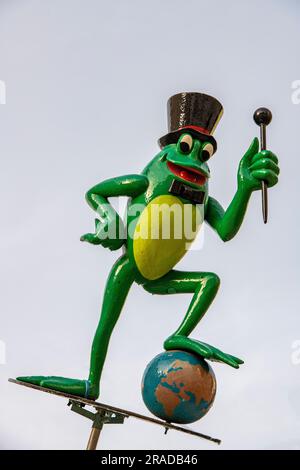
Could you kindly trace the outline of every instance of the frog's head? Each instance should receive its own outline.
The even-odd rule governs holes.
[[[207,136],[195,134],[191,130],[187,129],[183,132],[179,133],[176,137],[172,139],[172,143],[167,143],[162,149],[148,164],[143,173],[147,174],[149,181],[158,185],[164,182],[168,181],[170,185],[174,179],[178,180],[191,187],[203,191],[208,192],[208,182],[210,175],[208,161],[216,151],[216,145],[215,140]]]
[[[170,97],[168,101],[168,133],[159,139],[158,142],[162,150],[158,156],[158,161],[160,164],[160,170],[165,169],[162,176],[170,175],[170,178],[177,179],[196,189],[207,190],[208,184],[207,184],[210,174],[207,162],[210,157],[216,152],[217,144],[213,136],[214,131],[223,113],[223,108],[220,102],[213,97],[202,93],[194,92],[183,92]],[[158,164],[155,171],[159,172]]]
[[[196,92],[184,92],[171,96],[168,101],[168,133],[161,137],[158,141],[161,151],[148,165],[144,171],[152,185],[159,186],[166,183],[172,185],[174,178],[184,184],[179,186],[184,189],[186,185],[203,192],[208,193],[208,181],[210,173],[207,161],[216,152],[217,144],[213,136],[214,131],[223,113],[223,108],[220,102],[211,96]]]
[[[207,185],[207,181],[210,176],[210,171],[207,162],[214,153],[216,149],[212,141],[208,138],[196,136],[193,136],[192,133],[187,131],[180,135],[176,143],[167,145],[160,154],[160,164],[166,166],[167,171],[178,179],[185,182],[187,184],[199,189],[204,189]]]

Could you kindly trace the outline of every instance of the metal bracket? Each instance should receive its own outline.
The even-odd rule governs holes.
[[[123,424],[125,419],[130,416],[123,414],[104,409],[101,409],[94,412],[85,409],[85,405],[80,404],[77,402],[69,399],[68,405],[72,411],[91,420],[93,423],[91,432],[87,447],[87,450],[95,450],[97,446],[100,435],[102,429],[104,424]]]

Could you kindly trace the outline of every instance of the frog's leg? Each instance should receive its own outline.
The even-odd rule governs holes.
[[[103,301],[102,310],[99,323],[93,341],[91,353],[89,381],[93,386],[99,387],[100,379],[111,335],[119,317],[126,299],[128,292],[134,281],[134,273],[131,262],[125,254],[116,262],[111,271],[106,286]]]
[[[107,282],[104,295],[100,320],[94,337],[91,354],[90,369],[89,380],[72,379],[63,377],[50,377],[40,376],[18,377],[19,380],[63,392],[88,398],[95,399],[99,396],[99,385],[101,374],[105,359],[111,334],[120,314],[130,288],[134,280],[133,270],[126,254],[117,260],[110,273]]]
[[[147,281],[143,286],[147,291],[153,294],[165,294],[192,293],[194,294],[186,314],[178,329],[163,343],[166,350],[175,349],[180,349],[192,352],[200,355],[208,359],[226,363],[237,369],[243,362],[242,360],[225,353],[214,347],[200,341],[188,338],[189,335],[194,329],[206,312],[213,300],[219,288],[220,280],[216,274],[207,272],[187,272],[173,270],[161,278],[153,281]]]

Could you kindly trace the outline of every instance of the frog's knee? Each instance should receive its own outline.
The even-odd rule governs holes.
[[[210,288],[216,290],[218,290],[220,286],[221,281],[218,275],[214,273],[208,273],[206,277],[205,276],[206,285],[209,285]]]

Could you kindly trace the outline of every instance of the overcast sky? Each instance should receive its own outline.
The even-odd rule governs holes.
[[[300,3],[294,0],[253,1],[151,0],[101,0],[0,0],[0,73],[2,100],[0,106],[1,193],[1,253],[0,340],[6,345],[6,363],[0,366],[0,449],[80,449],[86,446],[90,422],[68,411],[65,400],[8,384],[7,378],[30,374],[57,375],[86,379],[88,373],[90,346],[98,320],[103,290],[108,273],[119,253],[79,242],[80,235],[93,230],[94,215],[84,200],[85,191],[102,180],[118,175],[139,172],[158,151],[157,139],[167,131],[166,103],[169,96],[179,91],[201,91],[217,97],[226,110],[215,133],[219,149],[211,164],[210,193],[226,206],[234,195],[238,162],[259,130],[252,120],[253,111],[259,106],[267,106],[273,111],[273,120],[267,131],[269,148],[280,157],[281,183],[269,191],[270,213],[267,226],[262,223],[260,193],[253,195],[245,221],[237,237],[225,245],[209,228],[205,228],[203,249],[188,254],[177,266],[182,269],[212,271],[220,276],[222,283],[216,301],[192,335],[246,360],[238,371],[221,364],[213,365],[218,384],[216,402],[205,418],[190,427],[223,440],[222,449],[300,449],[300,363],[297,344],[300,340],[299,291],[299,139],[300,105],[292,102],[292,83],[299,79]],[[140,382],[146,364],[161,351],[164,339],[176,329],[187,308],[189,296],[152,296],[134,285],[112,338],[102,380],[101,402],[148,414],[141,397]],[[129,419],[124,425],[106,426],[101,439],[102,449],[212,449],[215,445],[171,431],[165,437],[161,428]],[[6,104],[2,103],[4,83],[6,87]]]

